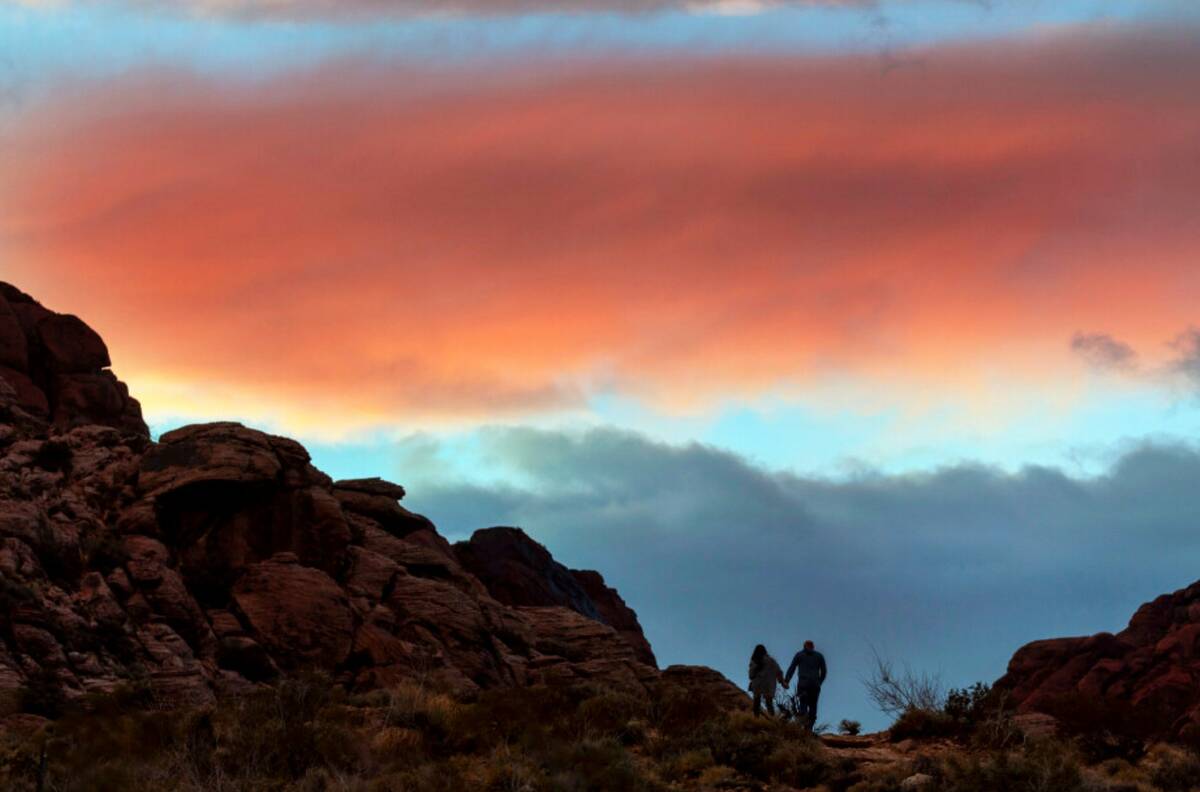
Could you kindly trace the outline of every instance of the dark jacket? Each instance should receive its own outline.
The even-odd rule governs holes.
[[[826,663],[822,654],[814,650],[801,650],[794,657],[785,677],[785,684],[791,681],[794,673],[797,681],[797,689],[804,687],[819,687],[825,680],[827,673]]]

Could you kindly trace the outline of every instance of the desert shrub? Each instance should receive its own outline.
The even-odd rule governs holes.
[[[982,721],[988,714],[994,699],[990,685],[982,682],[977,682],[966,688],[952,688],[946,694],[943,710],[947,715],[966,725],[974,725]]]
[[[137,787],[152,765],[160,761],[178,740],[182,720],[165,713],[145,710],[146,700],[139,689],[130,686],[105,694],[92,694],[62,706],[58,719],[48,731],[45,743],[46,760],[46,788],[71,792],[121,790]]]
[[[500,744],[534,746],[554,741],[563,729],[570,729],[573,714],[586,693],[576,690],[536,686],[518,689],[497,689],[485,691],[474,702],[462,706],[455,711],[450,719],[445,749],[456,752],[483,753]]]
[[[766,758],[764,766],[767,778],[793,787],[804,788],[815,786],[829,780],[833,769],[825,760],[813,741],[785,741],[777,745]]]
[[[1190,750],[1159,745],[1155,747],[1146,758],[1151,782],[1163,792],[1189,792],[1200,788],[1200,756]]]
[[[630,746],[642,746],[646,744],[650,738],[652,732],[646,720],[639,718],[634,718],[627,722],[620,733],[619,737],[624,744]]]
[[[772,722],[743,713],[734,713],[727,718],[710,721],[702,731],[702,737],[717,763],[728,766],[742,773],[761,779],[769,778],[771,770],[769,760],[779,743]]]
[[[655,789],[658,785],[640,774],[629,753],[618,741],[612,738],[593,739],[588,738],[553,748],[545,754],[545,763],[549,771],[551,788],[559,792],[584,792],[588,790],[621,790],[632,792]]]
[[[279,777],[296,779],[305,775],[310,768],[352,769],[369,761],[368,748],[342,715],[340,708],[340,691],[325,675],[312,673],[283,680],[273,687],[253,693],[238,700],[234,706],[221,710],[216,726],[218,745],[216,760],[223,772],[233,777]]]
[[[961,734],[961,725],[953,718],[941,710],[919,709],[909,709],[902,713],[889,730],[889,738],[894,742],[911,739],[950,738]]]
[[[361,699],[362,703],[381,709],[384,727],[411,730],[420,734],[433,745],[438,746],[445,744],[452,728],[454,718],[459,708],[458,703],[450,697],[415,684],[403,684],[395,688],[378,690]]]
[[[941,778],[936,788],[941,792],[1080,792],[1087,790],[1083,779],[1078,758],[1070,746],[1061,742],[1045,741],[1020,752],[1002,751],[988,755],[970,754],[950,757],[939,774]]]
[[[581,736],[613,736],[628,744],[639,742],[637,732],[645,729],[637,725],[641,718],[645,716],[647,709],[644,702],[630,695],[616,692],[603,692],[584,700],[579,705],[574,718]]]
[[[906,666],[901,670],[897,670],[892,662],[873,650],[873,666],[871,672],[862,681],[869,697],[879,711],[896,717],[910,710],[941,711],[945,701],[942,683],[939,677],[925,673],[919,673]]]
[[[859,735],[861,731],[861,723],[855,720],[845,719],[840,721],[838,729],[842,735],[853,736]]]
[[[711,750],[706,747],[692,749],[675,754],[664,761],[661,770],[663,777],[668,781],[677,782],[696,777],[715,764]]]
[[[697,730],[707,722],[722,717],[722,711],[717,702],[708,697],[697,697],[681,686],[666,683],[655,686],[647,703],[647,720],[651,726],[667,734],[677,734]]]
[[[46,741],[44,733],[35,736],[9,733],[0,733],[0,788],[17,792],[36,789],[38,776],[42,773],[43,751]]]

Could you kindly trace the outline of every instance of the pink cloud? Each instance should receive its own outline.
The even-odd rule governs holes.
[[[928,52],[922,66],[883,73],[869,58],[643,61],[436,78],[381,64],[338,64],[247,88],[180,74],[142,74],[69,92],[27,114],[10,140],[0,235],[14,278],[56,305],[94,317],[127,370],[179,382],[232,383],[269,400],[378,417],[571,409],[601,387],[673,404],[754,393],[835,372],[948,389],[1000,367],[1032,376],[1053,375],[1076,332],[1108,331],[1138,347],[1167,339],[1194,319],[1199,231],[1200,48],[1193,38],[1146,32],[1053,37],[1020,44]]]

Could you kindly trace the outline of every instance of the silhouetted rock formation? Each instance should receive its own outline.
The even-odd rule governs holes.
[[[569,571],[518,529],[492,529],[452,548],[429,521],[399,505],[405,489],[377,478],[335,482],[312,465],[307,451],[294,441],[227,422],[184,427],[151,442],[137,404],[106,368],[109,358],[102,340],[80,320],[50,312],[16,289],[0,284],[0,699],[36,685],[71,697],[138,678],[147,681],[163,704],[201,704],[308,666],[325,669],[347,686],[366,688],[417,678],[463,695],[493,686],[598,683],[636,692],[664,683],[635,615],[597,573]],[[723,690],[733,702],[741,692],[718,676],[671,671],[672,686]]]
[[[1164,595],[1140,607],[1125,630],[1118,633],[1037,641],[1020,648],[1010,661],[1006,675],[995,684],[998,689],[1006,691],[1021,712],[1056,712],[1078,700],[1102,706],[1116,717],[1137,721],[1148,737],[1200,737],[1200,582],[1172,594]]]
[[[144,437],[149,437],[138,402],[130,397],[127,387],[109,371],[110,361],[108,350],[100,336],[77,317],[52,312],[21,291],[5,283],[0,283],[0,377],[13,389],[16,403],[33,416],[50,421],[60,430],[91,424],[110,426]]]
[[[458,542],[453,548],[462,565],[483,582],[491,595],[504,604],[515,606],[561,606],[608,625],[617,631],[630,646],[640,662],[656,665],[655,657],[643,633],[635,612],[627,606],[616,591],[606,586],[602,577],[598,572],[570,570],[552,558],[548,551],[518,528],[496,527],[476,531],[468,542]]]

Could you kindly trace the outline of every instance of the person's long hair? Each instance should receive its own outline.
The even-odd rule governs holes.
[[[751,658],[751,663],[756,665],[761,663],[767,653],[765,646],[760,644],[754,648]]]

